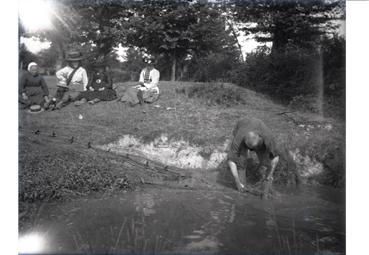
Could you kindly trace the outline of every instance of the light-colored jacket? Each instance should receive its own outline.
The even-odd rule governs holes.
[[[82,67],[79,67],[76,72],[75,72],[69,85],[68,88],[73,91],[85,91],[88,83],[88,78],[86,70]],[[66,83],[69,76],[72,72],[74,70],[71,66],[66,66],[56,72],[57,82],[57,86],[63,87],[67,87]]]
[[[157,93],[159,93],[159,89],[158,86],[160,77],[160,73],[157,69],[153,68],[150,72],[149,77],[149,82],[146,81],[145,83],[144,78],[146,68],[141,71],[140,76],[139,82],[140,82],[144,83],[144,87],[140,87],[139,89],[144,90],[153,90]]]

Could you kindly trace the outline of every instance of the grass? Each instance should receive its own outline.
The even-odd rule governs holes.
[[[19,115],[20,135],[19,167],[20,202],[31,202],[70,197],[71,194],[82,195],[92,192],[133,189],[144,178],[148,178],[146,172],[136,170],[134,166],[128,166],[120,156],[88,148],[88,144],[93,145],[111,143],[126,133],[140,138],[145,142],[149,142],[164,133],[171,139],[182,139],[211,150],[214,146],[222,145],[226,140],[231,138],[233,128],[238,119],[247,116],[253,116],[262,120],[275,132],[277,139],[291,149],[298,148],[305,154],[318,159],[325,164],[328,173],[318,178],[320,182],[338,186],[344,184],[344,122],[337,120],[324,118],[313,114],[294,112],[273,102],[266,97],[253,91],[237,87],[231,84],[180,82],[160,82],[161,97],[154,105],[130,107],[120,102],[101,102],[92,106],[88,104],[78,107],[71,104],[59,111],[47,111],[40,114],[30,114],[22,110]],[[119,96],[132,82],[114,84]],[[56,81],[53,77],[45,77],[51,92],[54,94]],[[333,127],[330,131],[322,127],[328,123]]]

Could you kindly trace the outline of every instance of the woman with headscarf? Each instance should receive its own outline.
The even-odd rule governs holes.
[[[88,83],[88,78],[86,70],[81,66],[81,62],[83,58],[82,53],[78,51],[69,51],[66,60],[68,65],[61,69],[56,72],[57,82],[57,90],[56,94],[53,99],[56,105],[51,108],[54,109],[60,109],[68,103],[68,102],[75,101],[78,99],[82,91],[85,91]]]
[[[33,105],[38,105],[44,107],[49,101],[49,93],[47,85],[44,79],[38,72],[38,66],[36,62],[31,62],[28,66],[28,71],[23,74],[20,81],[20,90],[19,101],[23,107],[27,108]]]

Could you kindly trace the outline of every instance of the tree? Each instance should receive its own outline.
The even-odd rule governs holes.
[[[221,19],[221,15],[213,5],[197,1],[166,1],[160,0],[156,1],[150,0],[143,3],[136,1],[131,2],[129,9],[129,16],[122,15],[121,18],[116,20],[115,30],[120,36],[120,41],[130,46],[135,46],[150,54],[169,58],[171,62],[171,80],[176,80],[176,74],[177,64],[188,56],[203,54],[220,49],[224,46],[224,39],[219,35],[225,35],[224,21]]]
[[[333,0],[329,1],[321,0],[287,0],[283,1],[275,0],[252,0],[248,1],[234,0],[230,2],[234,5],[233,14],[237,20],[245,23],[243,30],[248,34],[256,34],[255,39],[260,42],[273,42],[272,53],[278,51],[286,49],[288,44],[307,49],[313,49],[319,42],[322,36],[333,31],[338,25],[333,22],[344,17],[344,1],[340,0]]]
[[[38,62],[38,57],[34,54],[28,50],[24,43],[21,43],[19,46],[19,70],[26,69],[28,64],[31,62]]]
[[[20,23],[21,36],[27,37],[34,36],[52,42],[53,47],[57,54],[57,68],[60,68],[65,55],[65,52],[71,48],[90,48],[94,52],[88,51],[88,55],[94,55],[94,58],[107,56],[118,43],[112,30],[113,24],[110,22],[124,12],[125,6],[124,1],[104,0],[106,1],[96,0],[81,0],[77,1],[67,0],[47,0],[53,8],[51,19],[52,27],[42,31],[30,32],[25,30],[24,26]]]

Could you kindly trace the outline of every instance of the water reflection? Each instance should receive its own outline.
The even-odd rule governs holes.
[[[313,254],[323,250],[344,253],[344,203],[323,199],[311,190],[301,191],[297,194],[282,195],[279,199],[266,201],[250,196],[241,195],[229,189],[219,190],[167,190],[152,188],[111,198],[93,198],[71,202],[60,206],[49,204],[40,216],[43,220],[39,221],[41,225],[55,230],[55,238],[49,242],[56,252],[80,252],[153,253],[172,252],[179,253],[200,252],[230,254],[300,254]]]

